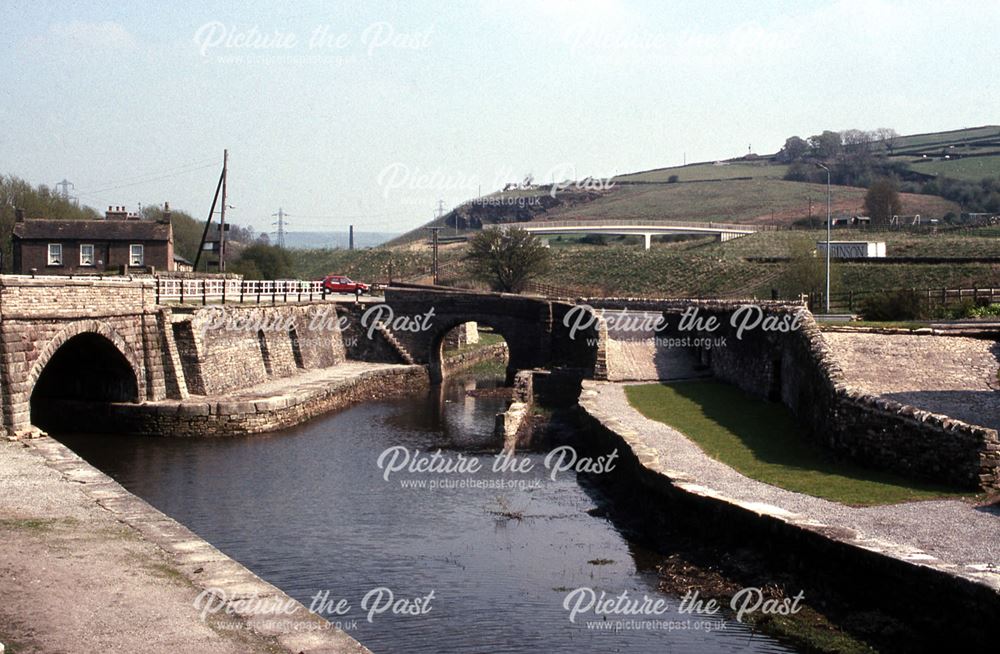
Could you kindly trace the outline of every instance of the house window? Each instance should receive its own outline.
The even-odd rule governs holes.
[[[144,246],[141,244],[130,244],[130,259],[129,266],[144,266]]]
[[[62,258],[62,245],[58,243],[50,243],[48,246],[48,265],[53,266],[59,266],[63,265]]]
[[[94,266],[94,244],[80,244],[80,266]]]

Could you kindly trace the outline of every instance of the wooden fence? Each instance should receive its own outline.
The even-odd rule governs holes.
[[[985,305],[1000,303],[1000,288],[942,288],[940,289],[891,289],[868,291],[855,291],[835,292],[830,294],[830,309],[832,313],[852,313],[860,311],[865,301],[874,297],[903,293],[912,293],[919,297],[928,309],[947,308],[954,307],[969,302],[978,305]],[[809,294],[809,307],[814,312],[825,311],[825,292],[817,291]]]

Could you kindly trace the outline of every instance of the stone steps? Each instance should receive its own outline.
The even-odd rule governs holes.
[[[376,329],[393,348],[406,364],[414,364],[415,362],[412,356],[409,352],[385,324],[380,322],[375,325]]]

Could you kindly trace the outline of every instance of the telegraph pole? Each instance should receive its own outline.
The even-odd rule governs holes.
[[[438,226],[426,228],[431,231],[432,239],[432,272],[434,285],[438,285],[439,281],[438,254],[438,240],[439,232],[443,227]]]
[[[277,217],[279,220],[271,225],[277,225],[277,231],[278,247],[283,248],[285,247],[285,219],[289,214],[285,213],[281,207],[277,213],[272,214],[272,217]]]
[[[222,203],[220,215],[219,272],[224,274],[225,270],[226,236],[226,225],[225,221],[227,205],[227,182],[228,160],[228,149],[224,149],[224,155],[222,177],[221,201]]]
[[[444,205],[443,200],[439,199],[436,217],[439,221],[443,218],[444,214]],[[456,217],[454,227],[454,234],[457,235],[458,231],[457,219]]]
[[[205,247],[205,246],[217,203],[223,183],[225,175],[225,165],[223,171],[220,175],[209,213],[205,225],[202,236],[196,256],[193,270],[197,271],[199,262]],[[208,261],[206,257],[206,273],[208,269]]]

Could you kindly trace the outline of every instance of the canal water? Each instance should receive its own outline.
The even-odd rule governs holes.
[[[520,454],[517,462],[531,461],[531,471],[492,471],[500,445],[492,435],[494,417],[506,400],[488,392],[470,396],[467,390],[496,387],[496,381],[463,377],[412,397],[363,404],[286,431],[260,436],[202,440],[98,435],[64,435],[59,438],[91,463],[261,576],[308,606],[319,593],[333,605],[346,599],[347,613],[327,616],[376,653],[525,652],[783,652],[791,650],[733,620],[677,613],[679,599],[657,591],[656,555],[629,541],[604,515],[598,478],[569,471],[554,475],[545,465],[545,453]],[[442,460],[456,462],[458,454],[481,463],[482,470],[445,473],[399,471],[385,476],[389,458],[378,459],[389,448],[402,446],[407,454],[441,452]],[[663,601],[667,611],[652,615],[597,615],[585,609],[590,593]],[[392,609],[368,616],[372,606],[385,607],[390,594],[400,610],[408,599],[424,598],[417,615],[394,614]],[[566,596],[581,609],[571,622]]]

